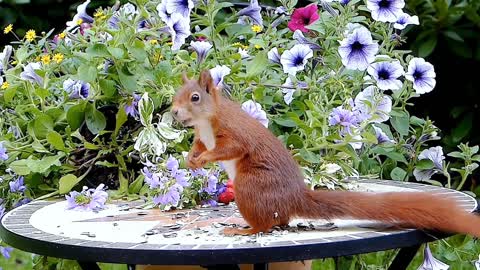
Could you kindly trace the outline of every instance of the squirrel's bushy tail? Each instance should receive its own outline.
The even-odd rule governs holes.
[[[302,203],[298,212],[299,216],[307,218],[325,218],[329,219],[340,218],[349,218],[365,220],[373,220],[404,227],[412,227],[422,229],[426,229],[437,230],[452,233],[458,233],[467,234],[480,237],[480,217],[466,211],[458,206],[458,204],[455,200],[424,192],[398,192],[376,193],[341,191],[312,191],[308,190],[306,194],[304,203]]]

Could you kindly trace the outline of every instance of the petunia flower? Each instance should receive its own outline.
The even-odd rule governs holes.
[[[317,44],[307,39],[303,34],[301,30],[295,30],[293,37],[298,43],[299,44],[303,44],[308,46],[313,50],[319,50],[321,49],[320,45]]]
[[[191,10],[194,8],[194,2],[191,0],[162,0],[162,4],[164,1],[165,3],[166,12],[170,14],[179,14],[183,16],[185,18],[189,18]]]
[[[268,59],[272,62],[277,64],[281,64],[280,59],[281,61],[280,54],[279,55],[278,51],[277,47],[275,47],[268,51],[267,56],[268,54]]]
[[[313,51],[306,45],[302,44],[298,44],[294,46],[289,50],[287,50],[281,55],[281,59],[280,61],[283,67],[284,72],[294,76],[298,71],[304,70],[305,66],[309,59],[313,57]]]
[[[362,91],[356,96],[354,101],[355,105],[355,109],[361,113],[369,116],[371,122],[379,123],[387,121],[389,119],[392,106],[392,101],[390,97],[381,93],[376,93],[374,86],[369,86]]]
[[[69,210],[73,209],[74,210],[98,210],[103,209],[106,201],[108,197],[108,193],[104,191],[105,184],[100,184],[97,188],[93,189],[88,189],[85,185],[81,192],[73,191],[68,194],[70,195],[65,195],[67,202],[67,209]]]
[[[294,85],[290,77],[288,77],[285,82],[282,86],[288,86],[288,88],[282,88],[282,92],[284,95],[284,100],[287,105],[289,105],[293,100],[293,94],[298,90],[295,88],[291,88],[293,87],[302,88],[306,88],[308,87],[307,83],[299,81],[298,80],[297,85]]]
[[[134,93],[132,97],[129,101],[124,107],[126,114],[132,117],[137,118],[139,114],[138,109],[138,103],[141,97],[140,95],[135,94]]]
[[[13,49],[14,48],[10,45],[6,45],[8,46],[5,46],[3,51],[4,52],[0,53],[0,74],[6,70],[8,69],[8,65]]]
[[[476,270],[480,270],[480,256],[479,254],[479,259],[474,262],[474,265]],[[1,214],[0,216],[1,218]]]
[[[69,78],[63,82],[63,89],[69,94],[71,99],[79,99],[79,98],[83,99],[87,99],[89,95],[90,88],[90,84],[79,80],[74,80]]]
[[[0,142],[0,160],[6,161],[9,157],[7,151],[7,149],[3,146],[3,142]]]
[[[212,47],[212,44],[206,41],[192,41],[190,44],[196,52],[197,54],[197,63],[200,64],[206,57],[208,53]]]
[[[217,66],[211,69],[210,68],[210,73],[214,82],[215,85],[217,86],[221,86],[223,85],[223,81],[225,76],[230,74],[231,69],[224,65],[220,66],[221,65],[217,65]]]
[[[367,0],[367,7],[371,12],[372,18],[377,21],[386,22],[396,22],[398,18],[403,12],[402,10],[405,5],[405,0]]]
[[[443,172],[443,160],[445,159],[441,145],[436,147],[432,147],[428,149],[423,150],[418,156],[418,160],[422,160],[427,159],[432,161],[435,166],[431,169],[419,169],[415,168],[413,173],[417,181],[429,180],[431,176],[438,172]]]
[[[317,4],[313,3],[302,8],[298,8],[294,10],[291,16],[291,19],[287,26],[290,30],[294,32],[294,31],[299,30],[303,32],[307,32],[309,31],[305,26],[312,24],[319,19],[318,9]]]
[[[427,243],[424,250],[424,260],[417,270],[445,270],[449,269],[449,265],[446,264],[440,261],[434,257],[433,256],[430,250],[429,245],[428,243]]]
[[[72,20],[66,23],[67,27],[67,31],[69,31],[79,25],[79,22],[87,23],[89,24],[94,22],[94,21],[93,17],[92,17],[86,13],[86,9],[91,0],[87,0],[82,4],[77,7],[77,12],[74,16]]]
[[[13,249],[12,247],[8,247],[0,246],[0,254],[2,254],[2,255],[5,259],[9,259],[10,258],[10,254]]]
[[[158,4],[156,8],[161,19],[165,24],[168,24],[170,22],[172,14],[168,13],[167,11],[166,2],[168,1],[164,0],[159,4]]]
[[[288,11],[284,6],[280,6],[275,9],[275,14],[282,15],[288,15]]]
[[[401,89],[403,84],[398,78],[404,74],[403,68],[398,60],[394,60],[392,61],[384,61],[372,63],[367,70],[370,75],[376,80],[378,88],[382,90],[397,90]]]
[[[386,134],[381,128],[374,126],[373,126],[375,133],[377,141],[378,144],[389,143],[395,143],[395,141],[389,138]]]
[[[43,78],[38,75],[35,71],[41,68],[41,64],[37,62],[33,63],[30,63],[25,67],[23,72],[20,73],[20,77],[22,80],[26,80],[32,82],[32,83],[36,83],[40,85],[43,85]]]
[[[171,17],[171,20],[167,23],[169,31],[172,37],[172,50],[174,51],[179,50],[181,46],[185,43],[185,39],[191,34],[190,29],[190,23],[189,19],[182,16],[181,14],[177,13],[173,13]]]
[[[241,107],[246,112],[252,117],[259,121],[262,125],[268,128],[268,125],[269,121],[267,117],[266,113],[262,108],[260,104],[252,100],[248,100],[243,103]]]
[[[114,13],[107,22],[110,28],[115,29],[119,29],[119,27],[118,23],[120,22],[120,17],[118,17],[122,14],[127,17],[128,21],[133,19],[135,15],[139,14],[138,10],[136,8],[133,4],[129,3],[125,4],[126,5],[121,6],[119,10]]]
[[[241,19],[243,15],[251,19],[254,24],[261,26],[263,25],[263,20],[260,12],[261,8],[258,3],[258,0],[250,0],[250,4],[245,8],[240,10],[237,14]]]
[[[396,21],[393,27],[397,29],[402,30],[408,25],[412,24],[417,25],[419,25],[419,20],[418,16],[412,16],[406,13],[403,13],[398,16]]]
[[[435,81],[436,74],[433,65],[426,61],[422,58],[412,58],[409,63],[407,72],[405,75],[406,79],[413,82],[413,87],[418,94],[422,94],[427,93],[432,91],[436,84],[436,79]]]
[[[340,42],[340,46],[338,50],[341,57],[342,62],[345,67],[349,69],[364,70],[374,61],[379,47],[377,43],[373,41],[370,31],[366,28],[362,26],[354,29],[353,32]]]
[[[19,177],[13,181],[11,181],[9,182],[10,192],[15,193],[22,193],[26,190],[26,186],[24,184],[24,178],[25,177],[21,176]]]

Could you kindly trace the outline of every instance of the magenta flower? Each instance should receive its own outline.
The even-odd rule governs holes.
[[[316,4],[312,3],[302,8],[298,8],[293,11],[290,22],[288,23],[288,27],[291,31],[296,32],[294,31],[299,30],[303,32],[308,32],[309,30],[304,27],[313,23],[319,19],[318,8]]]

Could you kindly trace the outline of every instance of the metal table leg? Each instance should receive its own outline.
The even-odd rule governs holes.
[[[83,270],[100,270],[100,267],[96,264],[98,263],[92,262],[88,262],[78,261],[78,263]]]
[[[202,266],[202,267],[207,269],[210,270],[240,270],[239,266],[234,264],[232,265],[218,265]]]
[[[400,249],[393,261],[390,265],[388,269],[389,270],[405,270],[411,262],[415,256],[421,245],[416,245],[414,246],[408,247]]]
[[[128,265],[127,266],[127,270],[135,270],[136,269],[136,265],[130,264]]]
[[[268,263],[257,263],[259,264],[254,264],[254,270],[268,270]]]

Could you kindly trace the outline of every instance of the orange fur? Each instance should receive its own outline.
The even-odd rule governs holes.
[[[246,230],[226,229],[225,234],[251,234],[268,231],[274,226],[288,224],[291,219],[297,217],[330,219],[337,218],[349,218],[375,220],[394,225],[469,234],[480,237],[480,217],[462,210],[454,200],[437,196],[429,193],[404,192],[396,193],[370,193],[339,191],[310,191],[305,184],[303,176],[298,165],[284,145],[266,128],[242,110],[238,104],[223,97],[213,85],[209,72],[203,71],[198,81],[184,77],[184,84],[174,97],[172,111],[178,121],[195,128],[194,143],[188,157],[188,167],[199,168],[210,162],[236,160],[234,186],[235,184],[235,200],[240,212],[251,228]],[[200,102],[192,102],[192,96],[195,92],[201,96]]]

